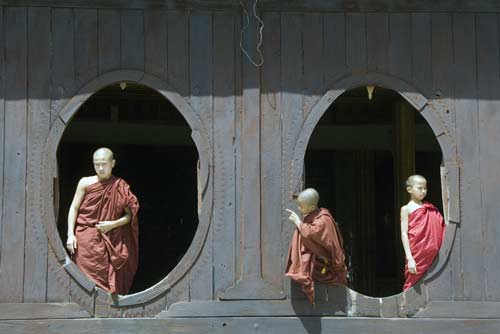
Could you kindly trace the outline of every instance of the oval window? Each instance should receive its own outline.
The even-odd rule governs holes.
[[[427,180],[428,193],[426,200],[437,206],[442,214],[442,200],[440,168],[443,154],[432,129],[422,116],[397,91],[376,87],[370,100],[366,87],[359,87],[345,92],[334,101],[323,115],[310,138],[305,157],[305,186],[315,188],[320,192],[322,206],[330,209],[339,225],[344,238],[344,245],[349,273],[350,288],[365,295],[376,297],[393,295],[401,292],[403,287],[405,257],[401,239],[399,214],[401,206],[408,203],[409,198],[405,185],[406,178],[413,174],[422,174]]]
[[[113,150],[116,163],[113,174],[126,180],[139,201],[139,264],[132,287],[129,294],[144,290],[163,279],[178,263],[190,246],[198,226],[197,164],[199,157],[196,147],[191,138],[191,129],[179,111],[163,96],[154,90],[140,84],[128,82],[124,84],[115,84],[108,86],[91,96],[79,109],[67,126],[59,144],[57,155],[58,169],[57,216],[57,225],[61,239],[65,243],[67,231],[67,214],[79,179],[84,176],[95,175],[92,162],[92,154],[98,147],[108,147]]]

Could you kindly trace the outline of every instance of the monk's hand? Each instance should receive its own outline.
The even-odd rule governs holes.
[[[289,220],[290,220],[298,227],[300,226],[301,222],[300,218],[294,211],[287,209],[285,210],[290,213]]]
[[[77,241],[75,236],[73,235],[69,235],[67,239],[66,246],[70,253],[73,255],[77,247]]]
[[[115,228],[115,222],[113,221],[103,221],[96,224],[96,226],[99,232],[104,233],[106,233]]]
[[[414,259],[412,258],[410,259],[408,259],[408,269],[411,274],[418,274],[417,268],[416,267],[416,263]]]

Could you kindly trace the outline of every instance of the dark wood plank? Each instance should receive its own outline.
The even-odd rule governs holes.
[[[444,131],[447,132],[453,139],[454,129],[454,119],[453,79],[452,75],[453,59],[452,33],[451,18],[450,14],[437,14],[435,13],[431,15],[432,47],[432,86],[438,100],[437,105],[445,106],[435,110],[440,114],[439,117],[444,121],[445,127]],[[460,255],[458,251],[460,248],[459,238],[456,237],[450,260],[440,275],[428,284],[429,294],[429,298],[433,300],[449,300],[453,296],[459,297],[464,288],[459,286],[460,272]],[[449,109],[449,114],[444,111]]]
[[[145,71],[154,75],[160,78],[166,78],[167,72],[167,26],[168,24],[166,12],[154,11],[146,11],[144,15],[145,35]]]
[[[69,9],[52,9],[52,48],[51,71],[51,125],[53,124],[64,104],[69,100],[75,89],[75,64],[74,41],[74,19],[73,10]]]
[[[367,67],[369,71],[381,72],[382,73],[387,73],[389,69],[389,48],[390,44],[389,27],[389,15],[385,13],[367,13],[366,16],[367,52],[368,57],[367,62]]]
[[[134,10],[127,10],[121,12],[121,65],[123,69],[129,69],[144,70],[144,19],[142,11]]]
[[[389,70],[391,74],[406,81],[411,81],[411,59],[412,55],[411,42],[411,14],[390,14],[389,17],[390,37],[389,54]]]
[[[54,254],[49,248],[47,263],[48,272],[47,275],[47,302],[56,302],[54,303],[63,302],[70,302],[70,295],[69,291],[70,287],[70,278],[68,274],[58,262]]]
[[[144,305],[144,310],[143,312],[144,316],[149,317],[156,316],[161,312],[166,310],[166,295],[164,294],[159,297],[151,301]],[[127,316],[126,312],[128,311],[128,308],[124,310],[124,316]]]
[[[456,107],[456,116],[457,136],[457,148],[459,157],[462,162],[460,179],[461,211],[461,228],[456,232],[461,234],[461,248],[462,270],[464,300],[484,300],[485,296],[484,261],[483,253],[484,253],[481,212],[480,156],[479,147],[477,86],[476,47],[476,36],[475,17],[471,14],[455,14],[453,18],[454,28],[454,36],[461,36],[454,39],[454,56],[456,77],[460,79],[455,81]]]
[[[432,96],[432,68],[431,64],[432,60],[431,41],[431,18],[429,13],[416,13],[411,15],[411,19],[412,63],[412,83],[428,98]]]
[[[147,333],[154,334],[185,333],[236,333],[243,334],[259,332],[266,333],[279,332],[293,334],[328,333],[357,333],[362,334],[385,333],[404,333],[408,334],[427,333],[454,334],[477,333],[497,333],[500,323],[500,319],[492,319],[471,321],[471,319],[393,319],[389,321],[385,319],[361,318],[356,319],[339,317],[274,317],[218,318],[202,318],[152,319],[148,318],[140,319],[81,319],[22,321],[10,321],[6,320],[0,322],[0,331],[14,334],[23,333],[28,334],[43,333],[50,329],[50,334],[61,334],[70,332],[75,334],[92,333],[112,334],[119,333]]]
[[[350,13],[346,15],[346,55],[348,71],[352,74],[357,74],[365,72],[367,67],[367,54],[366,31],[366,21],[365,14],[359,13]]]
[[[235,89],[234,85],[235,31],[234,15],[228,14],[214,14],[213,32],[214,44],[213,48],[214,74],[214,179],[214,255],[214,288],[216,293],[225,289],[232,285],[235,280],[236,245],[235,234],[236,213],[235,209],[236,193],[235,187],[236,183],[235,168],[235,148],[234,144],[235,132],[235,102],[234,97]]]
[[[71,279],[70,282],[70,290],[69,288],[71,302],[76,303],[84,310],[90,315],[94,315],[95,305],[95,294],[94,290],[90,291],[87,290],[80,285],[75,280]]]
[[[120,24],[121,20],[120,12],[117,10],[99,10],[98,14],[99,38],[99,73],[102,74],[114,70],[119,69],[121,65],[121,53],[120,38],[116,37],[121,35],[121,28]]]
[[[335,13],[331,14],[325,14],[323,19],[324,29],[324,84],[326,89],[330,88],[334,81],[344,74],[347,68],[346,59],[346,37],[345,14],[339,13]]]
[[[89,318],[89,313],[84,310],[76,303],[0,303],[0,320],[43,319],[57,319],[85,318]]]
[[[323,83],[323,49],[324,45],[323,28],[323,16],[319,14],[305,14],[303,20],[304,20],[303,31],[303,88],[304,95],[303,100],[303,117],[305,118],[309,113],[322,95],[324,90]]]
[[[291,168],[291,163],[293,155],[295,141],[299,134],[300,127],[303,121],[302,114],[302,102],[301,85],[303,60],[301,54],[302,44],[301,33],[303,25],[302,15],[289,13],[284,13],[281,20],[281,109],[287,112],[283,112],[281,125],[282,129],[282,193],[284,197],[282,199],[282,209],[290,208],[296,211],[296,205],[292,198],[292,193],[297,190],[292,188],[292,183],[298,180],[290,180]],[[282,213],[283,229],[283,254],[288,254],[289,244],[294,230],[293,225],[288,219],[288,214],[283,209]],[[291,286],[289,278],[285,279],[285,292],[290,295],[291,293]],[[283,272],[287,261],[283,261]]]
[[[42,163],[44,144],[50,129],[50,101],[49,97],[50,77],[50,21],[51,17],[49,8],[28,8],[28,94],[29,98],[28,102],[27,145],[28,149],[27,170],[27,191],[26,206],[27,210],[25,240],[25,251],[23,295],[23,302],[42,302],[46,301],[47,285],[47,241],[39,209],[41,205],[41,172],[40,167]]]
[[[4,154],[5,148],[4,142],[5,138],[5,83],[6,85],[5,76],[5,59],[3,55],[0,59],[0,130],[0,159],[3,161],[0,164],[0,194],[2,195],[2,199],[0,199],[0,250],[3,238],[2,235],[3,217],[3,212],[4,180],[4,163],[3,163],[5,156]],[[2,56],[4,53],[5,48],[4,19],[4,10],[0,6],[0,50],[2,50]],[[0,264],[1,262],[1,252],[0,254]]]
[[[98,14],[97,10],[90,9],[80,10],[75,10],[75,68],[76,84],[77,89],[98,75]]]
[[[500,104],[497,97],[500,89],[500,80],[497,74],[500,70],[498,61],[499,57],[499,48],[498,16],[492,14],[476,15],[476,24],[478,92],[479,136],[480,157],[479,161],[481,184],[481,213],[483,228],[484,265],[485,269],[486,300],[500,300],[500,287],[498,282],[500,263],[500,246],[497,239],[500,234],[500,226],[497,221],[500,214],[500,207],[495,199],[500,197],[500,180],[498,176],[498,164],[500,160],[500,153],[498,149],[498,143],[500,139],[500,133],[498,129],[500,125]]]
[[[213,64],[212,53],[212,41],[213,37],[212,26],[212,15],[207,13],[196,13],[191,16],[190,21],[190,34],[189,38],[190,52],[190,103],[194,110],[200,118],[209,135],[209,145],[213,145],[213,106],[212,93],[213,76],[212,69]],[[192,300],[208,300],[213,298],[213,226],[211,226],[209,231],[202,251],[198,260],[191,271],[190,280],[190,296]]]
[[[22,302],[23,297],[24,259],[26,204],[26,190],[27,112],[27,9],[23,8],[9,8],[4,11],[5,29],[5,79],[7,83],[5,90],[4,171],[3,216],[0,271],[0,300],[7,302]]]
[[[185,12],[179,11],[169,11],[167,18],[168,47],[167,52],[168,66],[168,82],[184,97],[188,96],[189,92],[189,17]]]
[[[280,52],[281,32],[280,15],[275,13],[267,13],[262,16],[268,29],[264,29],[263,44],[263,52],[265,61],[261,71],[261,150],[261,214],[262,234],[261,250],[263,255],[262,268],[262,274],[265,279],[278,287],[282,288],[283,284],[282,259],[283,254],[282,243],[282,227],[283,223],[282,196],[281,191],[282,181],[280,156],[282,148],[281,141],[282,130],[281,123],[280,64],[281,66]]]

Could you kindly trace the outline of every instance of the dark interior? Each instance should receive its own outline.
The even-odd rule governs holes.
[[[94,95],[82,106],[65,131],[58,150],[58,162],[59,204],[58,226],[62,240],[66,241],[67,213],[78,181],[81,177],[95,174],[93,169],[92,154],[98,147],[105,146],[113,150],[116,162],[116,166],[113,173],[127,181],[140,202],[139,219],[140,232],[139,257],[139,267],[130,293],[141,291],[160,281],[175,267],[190,245],[198,224],[197,209],[197,168],[198,154],[190,135],[190,128],[178,110],[165,98],[153,90],[143,86],[127,83],[126,89],[121,89],[118,84],[107,87]]]
[[[363,294],[378,297],[396,294],[402,291],[404,262],[404,253],[401,242],[399,212],[401,205],[408,202],[409,198],[405,192],[404,182],[407,176],[399,178],[401,161],[397,162],[396,145],[395,135],[398,130],[400,136],[414,136],[414,146],[399,148],[410,152],[414,157],[414,173],[421,174],[426,177],[428,184],[428,194],[426,199],[437,206],[442,213],[442,201],[440,167],[442,159],[442,153],[430,126],[417,111],[413,108],[396,92],[378,87],[373,91],[373,99],[369,101],[366,87],[360,87],[346,92],[333,103],[322,117],[311,138],[306,155],[305,168],[305,184],[318,190],[321,197],[320,206],[330,209],[334,217],[340,226],[344,239],[351,288]],[[409,113],[407,121],[414,125],[414,130],[408,131],[399,129],[395,119],[396,114],[403,108]]]

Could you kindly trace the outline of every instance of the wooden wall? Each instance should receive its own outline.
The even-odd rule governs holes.
[[[499,140],[500,116],[499,19],[497,13],[314,13],[264,12],[263,50],[264,64],[259,71],[239,51],[241,13],[233,11],[124,10],[83,8],[3,7],[0,11],[0,176],[0,212],[0,302],[76,302],[94,308],[80,288],[58,264],[47,243],[41,217],[39,177],[44,145],[52,124],[65,104],[86,83],[104,73],[120,69],[132,69],[147,72],[169,82],[190,104],[209,133],[213,156],[214,208],[211,226],[200,257],[186,277],[166,294],[146,305],[127,311],[126,315],[152,314],[179,300],[212,300],[247,273],[261,271],[263,280],[279,291],[290,292],[290,282],[283,277],[283,263],[292,229],[282,210],[291,203],[281,195],[287,187],[289,166],[302,121],[333,82],[344,76],[378,72],[402,79],[448,111],[438,115],[456,146],[460,165],[461,222],[449,262],[442,273],[427,286],[430,300],[500,301],[500,246],[497,240],[500,236],[500,178],[497,172],[500,161]],[[244,46],[252,48],[258,37],[254,28]],[[255,251],[261,262],[244,255],[247,250]],[[123,315],[125,310],[117,309],[114,315]]]

